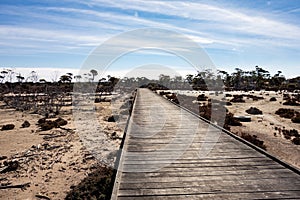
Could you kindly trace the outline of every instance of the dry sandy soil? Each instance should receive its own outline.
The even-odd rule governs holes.
[[[300,110],[300,106],[294,106],[282,105],[283,101],[283,97],[282,94],[277,94],[274,92],[267,92],[263,93],[257,92],[252,95],[265,97],[263,100],[254,101],[251,99],[244,98],[246,102],[244,103],[235,103],[231,106],[227,106],[228,110],[236,115],[241,116],[251,116],[251,122],[243,122],[241,127],[236,126],[231,128],[231,132],[243,132],[248,133],[252,135],[257,135],[260,140],[263,140],[268,152],[273,155],[288,163],[297,167],[300,169],[300,145],[295,145],[289,140],[285,139],[283,135],[274,129],[277,127],[283,129],[283,127],[288,130],[292,129],[296,129],[300,133],[300,124],[294,123],[289,119],[282,118],[274,113],[280,108],[288,108],[293,109],[299,112]],[[251,107],[255,107],[261,110],[264,113],[261,115],[250,115],[244,111]],[[271,102],[269,101],[271,97],[275,97],[278,101]]]
[[[300,112],[300,106],[294,106],[282,105],[283,101],[283,94],[278,93],[274,92],[238,92],[225,92],[228,94],[239,94],[237,95],[246,94],[244,95],[250,94],[256,96],[262,97],[265,99],[254,101],[251,99],[244,97],[245,103],[234,103],[230,106],[226,106],[228,110],[236,116],[251,116],[251,122],[242,122],[242,126],[231,126],[231,132],[239,134],[243,132],[248,134],[255,135],[261,140],[263,141],[267,151],[272,155],[279,158],[287,163],[296,167],[300,169],[300,145],[294,145],[291,141],[284,138],[283,134],[282,134],[275,130],[275,127],[283,129],[283,127],[288,130],[295,129],[300,133],[300,124],[294,123],[289,119],[278,117],[280,116],[274,113],[280,108],[288,108],[293,109]],[[188,93],[181,93],[187,95],[196,97],[200,94],[204,94],[212,99],[218,99],[222,98],[222,95],[217,96],[212,92],[197,92],[193,91]],[[251,107],[255,107],[261,110],[264,113],[261,115],[250,115],[245,111]],[[274,97],[278,100],[271,102],[270,100],[271,97]],[[225,98],[229,101],[232,97]],[[176,92],[180,93],[179,91]]]
[[[13,160],[18,161],[19,165],[17,169],[9,172],[0,173],[0,186],[30,183],[28,187],[21,188],[0,189],[0,199],[21,199],[19,200],[32,199],[64,199],[70,189],[77,185],[100,165],[113,165],[115,155],[121,141],[124,125],[126,121],[126,117],[122,119],[122,123],[107,122],[107,118],[113,114],[111,110],[117,110],[125,102],[121,101],[115,104],[113,109],[110,102],[103,102],[95,104],[95,109],[85,108],[80,110],[81,116],[75,116],[71,114],[72,107],[64,107],[60,117],[68,121],[67,125],[47,131],[40,131],[37,122],[42,116],[5,108],[0,103],[0,126],[11,123],[16,127],[12,130],[0,131],[0,171],[6,168],[4,162]],[[245,132],[253,135],[257,135],[260,140],[263,140],[268,152],[293,165],[300,168],[300,146],[294,145],[291,141],[286,139],[280,134],[274,135],[275,127],[285,127],[285,129],[295,129],[300,131],[300,125],[293,123],[288,119],[281,118],[273,113],[279,108],[292,108],[300,112],[300,107],[282,105],[282,95],[274,93],[266,94],[255,93],[256,96],[264,96],[263,100],[254,101],[251,99],[245,99],[247,103],[234,103],[226,108],[236,115],[249,115],[244,111],[251,107],[256,107],[263,111],[263,115],[251,115],[251,122],[243,122],[241,127],[231,127],[232,132]],[[20,128],[22,123],[26,120],[32,124],[27,128]],[[273,96],[277,98],[277,102],[270,102],[269,99]],[[99,124],[93,129],[87,128],[92,124]],[[90,121],[92,115],[96,116],[96,121]],[[216,97],[213,94],[205,93],[212,98]],[[191,94],[196,96],[200,93],[195,93]]]
[[[39,115],[27,113],[5,108],[2,102],[0,106],[0,126],[7,124],[14,124],[15,128],[11,130],[0,131],[0,171],[0,186],[9,186],[25,184],[24,188],[18,188],[0,189],[0,199],[6,200],[13,199],[21,200],[46,199],[64,199],[67,193],[70,189],[78,184],[91,172],[96,170],[97,166],[114,163],[115,156],[111,154],[117,150],[121,141],[123,131],[119,128],[115,122],[107,122],[107,119],[112,113],[109,102],[95,103],[95,110],[93,111],[102,127],[101,131],[96,132],[92,132],[86,127],[85,132],[79,134],[74,123],[72,112],[72,106],[64,107],[59,117],[68,121],[67,125],[47,131],[41,131],[36,122],[43,117]],[[92,154],[90,146],[96,149],[97,145],[86,146],[88,140],[92,145],[94,140],[98,140],[105,141],[100,148],[105,148],[106,155],[100,155],[103,159],[107,162],[102,164],[101,160],[94,159],[99,155]],[[7,167],[4,162],[17,161],[18,165],[17,169],[8,172],[2,171]],[[26,128],[21,128],[21,124],[26,120],[30,122],[30,127]],[[89,111],[84,114],[89,115]],[[85,123],[85,119],[80,120]]]

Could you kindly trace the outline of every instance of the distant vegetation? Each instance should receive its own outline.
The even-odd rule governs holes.
[[[38,72],[33,71],[26,77],[12,69],[3,69],[0,73],[0,83],[5,87],[1,87],[2,93],[10,89],[10,92],[14,92],[14,90],[19,84],[28,85],[27,90],[31,83],[37,85],[44,83],[50,84],[53,83],[57,83],[64,84],[71,86],[68,91],[72,90],[72,85],[75,83],[99,83],[98,91],[107,90],[109,87],[114,86],[118,83],[118,88],[123,89],[135,88],[147,85],[152,88],[158,85],[171,89],[182,89],[207,90],[211,88],[222,90],[246,90],[244,91],[253,90],[272,90],[276,91],[281,90],[287,90],[291,91],[300,89],[300,76],[292,79],[286,79],[280,70],[272,76],[268,71],[258,66],[257,65],[253,71],[244,71],[239,68],[235,68],[235,72],[229,74],[228,72],[221,70],[214,72],[211,70],[198,71],[196,75],[189,74],[184,77],[179,76],[171,77],[168,75],[161,74],[157,80],[151,80],[145,77],[125,77],[121,79],[110,76],[105,77],[101,77],[97,81],[98,74],[97,70],[92,69],[87,73],[80,75],[74,75],[71,73],[67,73],[59,76],[58,73],[52,75],[51,82],[47,81],[43,78],[38,76]],[[26,90],[26,86],[23,86],[22,91]],[[108,82],[114,83],[110,86]]]
[[[187,75],[186,78],[193,88],[197,90],[203,90],[208,89],[206,85],[207,80],[211,80],[214,84],[218,83],[222,81],[224,84],[226,90],[242,90],[246,91],[253,90],[272,90],[276,91],[281,90],[287,90],[291,91],[300,89],[300,77],[295,78],[291,79],[287,79],[283,76],[281,71],[279,71],[275,74],[272,77],[269,72],[260,67],[256,66],[254,70],[250,71],[243,71],[242,69],[236,68],[234,73],[230,74],[225,71],[220,70],[215,74],[208,70],[201,72],[195,75]]]

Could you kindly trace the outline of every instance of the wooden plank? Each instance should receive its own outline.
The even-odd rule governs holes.
[[[164,188],[172,188],[199,187],[204,188],[207,186],[213,187],[213,189],[218,190],[220,190],[220,187],[225,188],[229,186],[240,187],[253,187],[257,188],[261,186],[261,185],[265,186],[267,184],[260,182],[253,185],[253,180],[245,180],[241,181],[241,180],[236,181],[230,180],[225,180],[221,182],[216,180],[211,180],[209,181],[176,181],[170,182],[166,184],[159,182],[136,183],[121,183],[120,188],[121,189],[126,189],[145,188],[149,189]],[[271,179],[267,182],[269,182],[268,187],[272,187],[275,188],[279,181],[282,186],[281,189],[289,189],[296,190],[300,188],[300,184],[291,184],[291,180],[290,179],[276,180]]]
[[[273,196],[274,197],[286,197],[287,195],[291,195],[295,196],[299,194],[300,190],[285,190],[279,189],[281,190],[272,189],[260,190],[259,188],[256,190],[250,190],[246,188],[242,188],[239,190],[233,187],[229,187],[228,190],[223,191],[211,189],[212,190],[207,190],[201,191],[201,189],[193,187],[188,187],[190,188],[180,188],[164,189],[166,188],[152,190],[150,189],[145,189],[123,190],[119,190],[119,195],[122,196],[138,196],[169,195],[178,195],[205,194],[215,194],[238,193],[242,198],[241,194],[248,194],[249,197],[255,198],[258,192],[259,193],[268,194]]]
[[[187,200],[185,199],[194,200],[205,199],[209,200],[213,199],[214,200],[235,199],[270,199],[275,200],[273,199],[283,200],[287,199],[292,200],[299,200],[299,195],[297,194],[293,194],[295,195],[285,192],[271,192],[255,193],[255,197],[253,193],[245,193],[239,192],[241,193],[231,193],[209,194],[187,194],[165,195],[158,195],[148,196],[142,195],[144,196],[121,196],[117,199],[124,200],[142,200],[140,199],[147,200],[175,200],[173,199],[180,200]]]

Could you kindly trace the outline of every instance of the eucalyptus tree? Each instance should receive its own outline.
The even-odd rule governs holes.
[[[90,72],[92,76],[92,80],[93,82],[95,78],[98,74],[98,73],[95,69],[91,69]]]

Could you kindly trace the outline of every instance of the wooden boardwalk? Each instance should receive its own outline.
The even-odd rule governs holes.
[[[203,121],[197,117],[146,89],[139,89],[136,98],[127,131],[112,195],[112,199],[230,199],[300,199],[300,175],[266,155],[259,152],[249,146]]]

